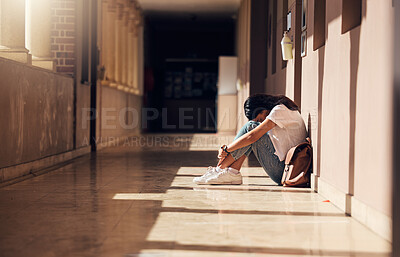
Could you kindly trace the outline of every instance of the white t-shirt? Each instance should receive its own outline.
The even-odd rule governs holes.
[[[285,160],[288,150],[293,147],[300,143],[304,142],[307,135],[306,128],[303,120],[299,112],[288,109],[285,105],[281,104],[274,107],[266,118],[272,121],[277,125],[268,132],[275,149],[275,153],[281,161]]]

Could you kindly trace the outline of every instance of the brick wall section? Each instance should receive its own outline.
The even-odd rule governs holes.
[[[76,18],[75,14],[76,6],[76,0],[52,0],[52,19],[51,44],[52,55],[56,62],[56,68],[57,72],[69,75],[74,75],[75,67],[75,39],[76,31],[75,26]]]

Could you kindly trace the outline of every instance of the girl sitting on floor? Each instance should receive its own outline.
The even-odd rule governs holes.
[[[289,149],[305,141],[307,134],[304,122],[299,112],[298,106],[291,100],[285,96],[276,96],[264,94],[257,94],[249,97],[245,102],[244,107],[245,116],[250,120],[239,131],[233,142],[228,145],[223,145],[219,150],[218,156],[219,160],[217,167],[209,167],[203,176],[194,178],[194,182],[198,184],[233,184],[237,185],[242,184],[242,177],[240,169],[246,157],[248,157],[252,151],[263,168],[272,180],[280,185],[284,167],[284,160]]]

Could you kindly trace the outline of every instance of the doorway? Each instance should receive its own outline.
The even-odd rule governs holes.
[[[145,63],[146,69],[144,106],[152,115],[152,119],[147,121],[145,132],[216,133],[216,106],[218,71],[218,57],[222,55],[229,56],[234,55],[235,37],[235,19],[215,20],[202,19],[192,16],[173,19],[165,17],[147,17],[145,31]]]

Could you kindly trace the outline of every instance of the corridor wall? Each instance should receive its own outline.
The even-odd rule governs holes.
[[[251,20],[250,22],[251,14],[251,0],[242,0],[240,6],[238,13],[236,47],[236,55],[238,58],[238,70],[237,87],[238,91],[237,95],[238,103],[238,114],[237,129],[241,128],[247,121],[243,111],[243,104],[247,97],[249,96],[250,92],[249,88],[250,84],[250,28]]]
[[[391,98],[393,71],[393,53],[394,9],[391,1],[364,0],[352,2],[351,6],[343,5],[344,0],[321,1],[313,0],[289,0],[281,1],[269,0],[267,43],[267,74],[265,80],[265,92],[269,94],[284,94],[301,104],[301,112],[313,143],[314,157],[312,187],[341,209],[369,227],[383,237],[390,240],[391,236],[391,189],[392,132],[391,128],[392,118],[392,102]],[[291,28],[289,35],[293,41],[294,59],[285,63],[282,59],[280,43],[283,31],[287,29],[287,15],[291,12]],[[359,12],[360,21],[349,27],[347,16],[357,17]],[[296,77],[296,67],[300,67],[300,77]],[[300,92],[295,93],[300,78]],[[315,10],[315,6],[326,9]],[[244,61],[239,55],[239,63]]]
[[[140,7],[137,1],[119,0],[103,0],[98,6],[98,43],[100,66],[102,70],[97,83],[97,139],[99,148],[109,146],[118,145],[119,141],[131,136],[138,136],[141,132],[141,119],[142,101],[144,82],[144,47],[143,43],[144,31],[143,18]]]
[[[5,185],[44,172],[51,167],[88,153],[97,142],[102,148],[111,144],[101,144],[109,139],[114,140],[140,134],[140,123],[135,127],[130,126],[135,118],[140,122],[141,96],[143,89],[143,27],[139,26],[142,18],[139,7],[135,1],[121,0],[112,0],[108,1],[92,0],[83,1],[77,0],[41,0],[46,10],[39,10],[47,15],[42,29],[38,26],[42,23],[36,21],[25,28],[25,0],[1,1],[0,29],[1,33],[0,42],[0,103],[2,108],[0,128],[0,140],[3,144],[0,154],[0,184]],[[109,23],[111,32],[115,32],[114,25],[120,24],[122,31],[128,32],[129,36],[107,38],[107,42],[117,42],[119,46],[125,46],[124,52],[117,59],[119,70],[113,69],[123,76],[112,80],[101,77],[102,65],[110,65],[102,59],[107,53],[113,53],[114,49],[104,42],[102,36],[102,3],[109,4],[113,7],[118,6],[120,14],[125,14],[123,22]],[[105,110],[114,110],[114,114],[109,113],[115,121],[115,128],[102,123]],[[28,1],[28,21],[34,19],[34,10],[38,10],[37,1]],[[52,43],[41,45],[32,31],[39,31],[50,37],[41,39]],[[96,118],[96,139],[91,141],[91,121]],[[33,46],[33,52],[25,48],[25,32],[28,36],[28,44]],[[43,51],[50,56],[50,44],[53,56],[37,59]],[[43,62],[39,65],[36,61],[55,63],[55,67],[45,66]],[[98,49],[102,49],[100,56],[101,63],[97,63]],[[137,118],[131,114],[132,108],[138,112]],[[129,42],[135,42],[128,50]],[[94,103],[96,108],[91,108]]]
[[[30,174],[40,168],[46,167],[72,158],[88,152],[90,149],[81,149],[73,152],[74,146],[73,86],[74,82],[72,78],[54,73],[54,72],[6,59],[0,58],[0,75],[1,79],[0,86],[1,119],[0,128],[0,140],[2,144],[0,152],[0,183],[18,177]]]
[[[314,175],[318,184],[314,187],[323,195],[330,199],[340,208],[369,227],[388,240],[391,238],[391,143],[392,139],[391,124],[392,115],[391,96],[393,72],[392,60],[393,47],[392,32],[394,28],[393,9],[391,1],[379,1],[367,0],[361,1],[361,24],[343,34],[343,19],[344,7],[341,1],[326,1],[326,44],[314,51],[313,35],[315,13],[313,8],[315,0],[308,2],[307,25],[307,54],[302,61],[302,114],[313,138],[315,155]]]

